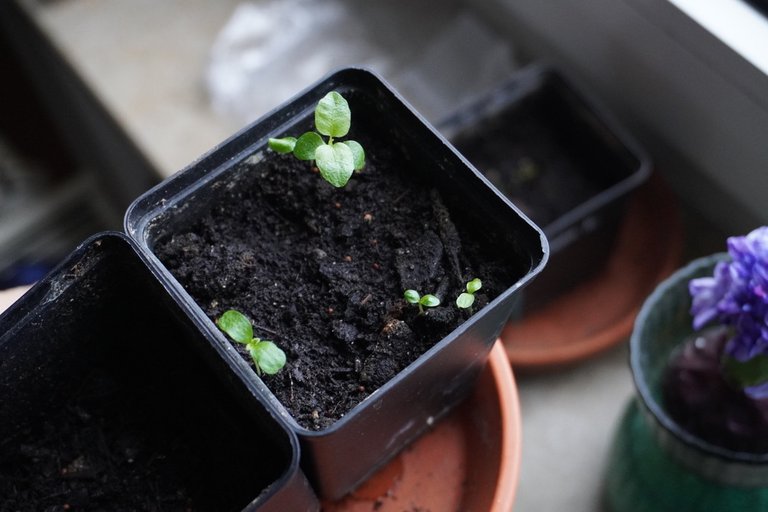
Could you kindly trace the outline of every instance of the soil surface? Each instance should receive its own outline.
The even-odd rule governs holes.
[[[510,263],[510,254],[495,255],[482,223],[472,225],[465,211],[459,220],[449,213],[443,198],[434,190],[416,181],[406,156],[393,145],[355,135],[366,149],[367,166],[340,190],[329,185],[305,162],[266,151],[264,162],[247,168],[238,182],[229,186],[211,210],[187,229],[157,243],[154,251],[212,320],[230,308],[239,310],[251,318],[258,337],[276,342],[287,354],[287,366],[277,374],[263,379],[301,426],[318,430],[326,428],[461,324],[471,313],[457,309],[455,300],[469,280],[478,276],[484,283],[473,308],[475,312],[528,271]],[[422,315],[402,298],[406,288],[437,295],[443,303]],[[242,347],[235,345],[246,360],[250,360]],[[485,244],[486,254],[481,254],[480,242]]]
[[[679,351],[674,354],[663,381],[663,398],[670,416],[687,431],[715,445],[739,452],[768,453],[768,399],[757,400],[750,397],[724,377],[721,367],[720,358],[729,336],[728,330],[721,328],[707,330],[687,341]]]
[[[185,485],[198,481],[193,470],[201,465],[189,444],[167,429],[162,436],[163,427],[148,425],[154,416],[145,409],[146,403],[125,389],[115,388],[116,382],[104,374],[87,377],[83,393],[59,405],[29,424],[29,428],[17,429],[15,434],[0,440],[0,511],[57,512],[84,510],[93,511],[186,511],[199,510],[193,504]]]

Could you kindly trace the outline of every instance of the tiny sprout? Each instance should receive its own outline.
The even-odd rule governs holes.
[[[482,288],[482,283],[480,279],[476,278],[469,281],[466,285],[466,292],[460,294],[456,300],[456,304],[459,308],[464,309],[472,308],[470,307],[474,304],[475,298],[475,293]]]
[[[524,184],[532,182],[537,179],[540,174],[539,168],[531,158],[523,157],[517,162],[517,166],[515,170],[515,175],[519,184]]]
[[[258,375],[265,373],[273,376],[286,364],[286,354],[273,342],[254,337],[252,325],[247,317],[238,311],[234,310],[228,310],[216,321],[216,325],[234,341],[245,345],[254,362]]]
[[[362,146],[354,140],[334,142],[334,137],[343,137],[349,132],[351,121],[351,111],[347,101],[337,91],[331,91],[322,98],[316,106],[314,119],[316,131],[307,132],[299,137],[269,138],[268,145],[271,149],[279,153],[292,153],[300,160],[314,160],[323,178],[335,187],[343,187],[348,182],[354,171],[362,169],[365,163],[365,154]],[[327,143],[322,139],[323,134],[328,137]]]
[[[419,314],[424,314],[424,307],[437,307],[440,303],[440,299],[431,294],[426,294],[422,297],[416,290],[411,289],[404,291],[404,297],[407,302],[411,304],[418,305],[419,310]]]

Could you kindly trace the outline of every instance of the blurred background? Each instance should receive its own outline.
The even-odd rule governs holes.
[[[122,229],[122,214],[134,198],[332,70],[351,65],[372,68],[395,87],[428,121],[437,122],[494,88],[530,62],[549,62],[599,98],[646,147],[657,170],[680,200],[686,222],[686,254],[722,249],[723,233],[742,233],[768,220],[765,199],[768,195],[768,26],[763,3],[738,0],[592,0],[581,2],[524,0],[360,1],[349,0],[217,0],[6,0],[0,8],[0,289],[36,281],[86,236],[105,229]],[[602,462],[619,407],[632,392],[622,345],[580,366],[521,377],[525,446],[517,510],[595,510],[599,499]]]

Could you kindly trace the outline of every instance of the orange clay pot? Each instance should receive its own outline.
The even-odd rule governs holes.
[[[324,512],[401,512],[405,510],[508,512],[512,510],[518,481],[521,451],[521,420],[517,388],[503,345],[498,340],[491,352],[488,364],[483,371],[470,397],[455,411],[435,425],[433,429],[405,450],[358,489],[340,501],[322,503]]]

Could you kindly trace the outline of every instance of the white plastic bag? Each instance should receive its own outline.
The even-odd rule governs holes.
[[[242,122],[252,121],[332,70],[353,65],[370,68],[384,77],[429,120],[436,121],[449,114],[465,100],[490,89],[509,75],[515,67],[511,46],[492,32],[471,12],[447,1],[440,11],[411,0],[394,0],[346,3],[342,0],[263,0],[239,5],[214,43],[207,75],[207,83],[214,111]]]
[[[295,0],[271,0],[257,3],[244,3],[239,5],[213,45],[206,80],[213,108],[217,112],[245,122],[253,120],[276,106],[333,69],[349,65],[386,68],[383,62],[376,62],[374,49],[367,45],[355,24],[345,22],[347,15],[344,6],[335,1]]]

